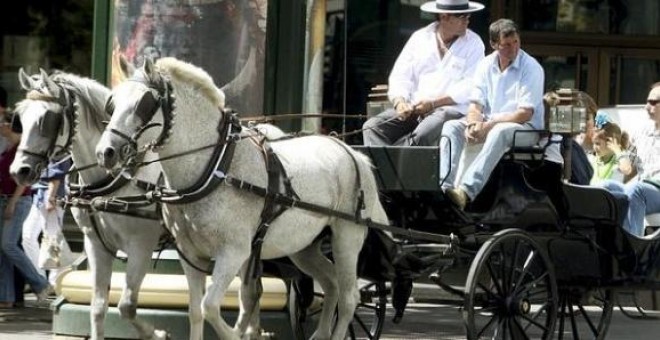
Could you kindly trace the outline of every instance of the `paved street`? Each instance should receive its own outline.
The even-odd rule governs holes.
[[[428,340],[432,339],[451,340],[465,338],[462,325],[462,320],[458,308],[454,307],[423,303],[412,303],[407,311],[402,323],[398,325],[391,324],[392,311],[388,309],[388,320],[381,339],[385,340],[404,339],[411,339]],[[10,310],[0,310],[0,340],[51,340],[50,326],[51,314],[48,308],[35,306],[35,302],[28,300],[25,308]],[[619,310],[615,309],[607,339],[623,340],[652,339],[660,339],[660,322],[633,320],[623,316]]]

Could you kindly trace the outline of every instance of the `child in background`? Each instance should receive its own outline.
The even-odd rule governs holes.
[[[629,139],[627,133],[623,132],[617,124],[612,122],[606,114],[600,112],[596,115],[595,122],[595,130],[592,137],[593,149],[594,153],[590,159],[594,172],[590,185],[596,185],[605,180],[612,180],[621,182],[625,182],[625,176],[629,171],[625,169],[625,165],[618,162],[623,158],[627,158],[627,153],[623,151],[628,149]]]

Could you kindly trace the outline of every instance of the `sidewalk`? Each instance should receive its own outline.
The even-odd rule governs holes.
[[[51,330],[52,316],[52,312],[47,305],[38,305],[33,294],[26,294],[25,306],[20,308],[8,309],[0,309],[0,340],[52,340]]]

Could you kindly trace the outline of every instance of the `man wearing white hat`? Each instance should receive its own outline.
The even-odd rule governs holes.
[[[365,145],[438,145],[443,123],[448,120],[463,117],[467,111],[471,86],[471,78],[477,64],[484,56],[485,47],[480,37],[467,27],[471,13],[484,9],[482,4],[465,0],[434,0],[421,5],[422,11],[436,14],[436,21],[414,32],[405,45],[397,59],[389,77],[388,97],[394,108],[387,110],[365,121],[363,135]]]

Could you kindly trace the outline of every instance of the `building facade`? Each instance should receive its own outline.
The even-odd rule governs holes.
[[[229,104],[248,115],[306,112],[311,113],[363,114],[371,87],[385,83],[396,56],[411,33],[431,20],[418,9],[423,0],[82,0],[43,1],[29,0],[15,4],[17,11],[1,11],[0,84],[10,92],[10,102],[22,98],[15,74],[21,66],[29,72],[57,69],[95,78],[107,84],[111,82],[113,50],[121,52],[137,65],[144,55],[178,57],[194,63],[209,71],[221,88],[241,92]],[[650,83],[660,80],[660,1],[651,0],[484,0],[487,9],[472,16],[470,25],[486,42],[488,22],[501,17],[511,18],[521,25],[523,47],[541,62],[546,72],[546,89],[561,87],[579,88],[591,94],[601,106],[640,103],[644,100]],[[324,121],[320,124],[330,131],[358,125],[362,122],[343,119],[339,121]],[[248,72],[249,76],[240,84],[231,82]]]

